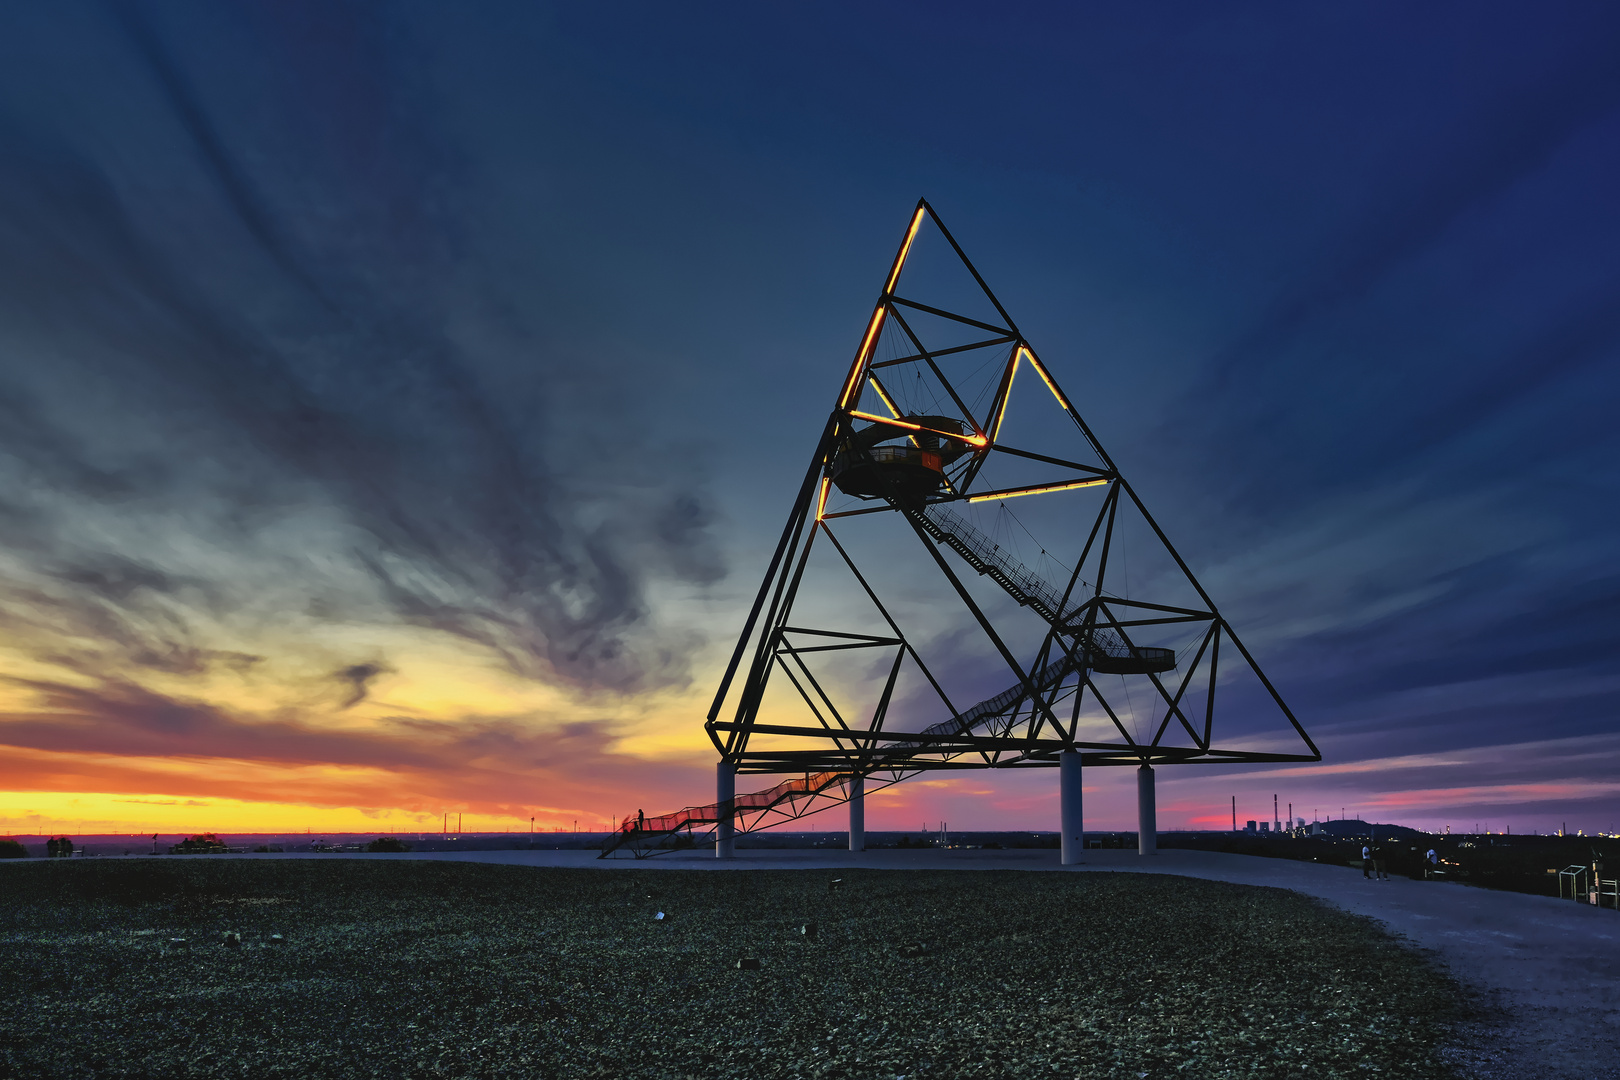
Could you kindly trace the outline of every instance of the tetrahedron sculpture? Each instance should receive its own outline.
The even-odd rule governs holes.
[[[744,833],[804,816],[924,771],[1054,766],[1065,755],[1074,766],[1317,761],[1316,747],[1087,425],[1077,408],[925,200],[919,202],[836,397],[705,726],[722,757],[717,803],[626,823],[609,846],[643,853],[670,848],[671,835]],[[725,790],[734,773],[786,774],[787,779],[750,796]]]

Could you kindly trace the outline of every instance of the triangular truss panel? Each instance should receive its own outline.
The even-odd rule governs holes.
[[[741,773],[787,774],[792,778],[723,807],[692,807],[657,821],[625,822],[627,843],[705,830],[725,817],[742,833],[793,819],[848,799],[854,777],[869,791],[921,771],[1052,766],[1063,751],[1078,750],[1087,765],[1320,761],[1317,748],[1084,421],[1075,400],[1021,332],[928,203],[919,201],[847,371],[707,719],[706,729],[725,762]]]
[[[861,338],[705,726],[719,751],[739,771],[896,780],[921,770],[1052,765],[1061,751],[1078,748],[1088,765],[1320,760],[1316,747],[1084,421],[1076,403],[1023,334],[930,206],[919,202]]]

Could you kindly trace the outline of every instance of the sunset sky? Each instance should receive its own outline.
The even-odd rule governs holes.
[[[1423,827],[1612,830],[1620,818],[1620,9],[1602,4],[1324,7],[278,3],[9,5],[0,23],[0,832],[411,831],[461,811],[471,828],[568,827],[713,800],[713,755],[702,716],[918,196],[936,207],[1323,750],[1322,764],[1160,770],[1160,827],[1215,827],[1270,815],[1273,792],[1303,817],[1350,815]],[[1056,828],[1055,771],[915,779],[870,799],[869,828]],[[1128,769],[1087,772],[1087,827],[1132,828],[1135,790]]]

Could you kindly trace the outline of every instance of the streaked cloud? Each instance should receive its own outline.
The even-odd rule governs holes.
[[[1216,824],[1290,786],[1301,800],[1440,821],[1448,813],[1601,814],[1614,761],[1620,384],[1619,19],[1602,9],[1406,14],[1398,37],[1379,15],[1288,11],[1256,34],[1219,13],[941,10],[923,25],[905,8],[683,12],[490,5],[473,21],[431,8],[287,4],[191,11],[150,4],[6,12],[0,40],[0,693],[6,799],[105,800],[129,810],[206,800],[233,813],[433,814],[452,804],[510,818],[705,801],[712,783],[698,724],[713,685],[911,202],[923,192],[942,212],[1327,754],[1319,768],[1165,772],[1163,819]],[[918,780],[873,798],[874,818],[1019,825],[1051,818],[1050,776]],[[995,689],[1005,682],[901,568],[895,582],[942,652]],[[1129,825],[1128,775],[1087,780],[1097,823]]]

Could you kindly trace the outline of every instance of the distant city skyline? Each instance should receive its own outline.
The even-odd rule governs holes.
[[[1614,831],[1620,794],[1620,573],[1620,209],[1620,11],[1596,7],[1272,11],[1017,8],[821,5],[811,9],[287,4],[11,7],[0,23],[0,832],[413,831],[445,814],[540,828],[713,801],[713,757],[701,721],[913,204],[924,195],[940,212],[1324,753],[1321,764],[1159,769],[1160,828],[1226,828],[1272,798],[1412,827]],[[924,776],[869,796],[868,828],[1055,829],[1056,770]],[[1088,771],[1087,827],[1135,828],[1130,770]]]

